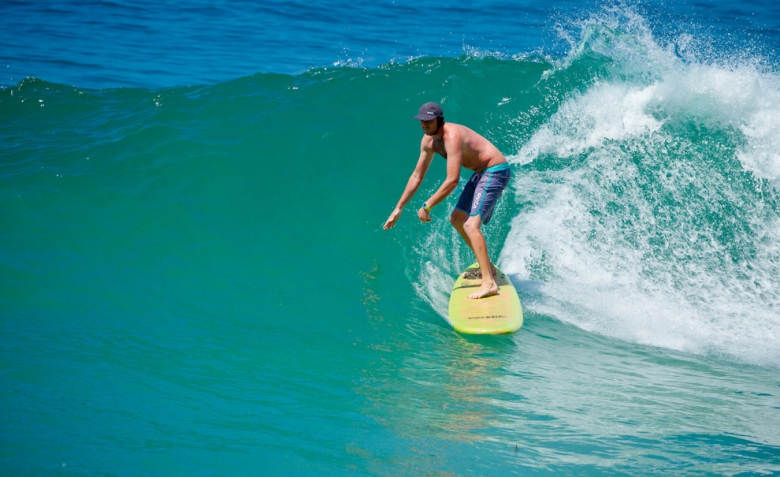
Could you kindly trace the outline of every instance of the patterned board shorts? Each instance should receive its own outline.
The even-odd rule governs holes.
[[[511,177],[511,170],[508,163],[504,163],[489,168],[481,173],[475,173],[464,187],[456,206],[456,209],[466,212],[471,216],[479,215],[483,223],[486,224],[491,220],[493,210],[504,189],[508,184]]]

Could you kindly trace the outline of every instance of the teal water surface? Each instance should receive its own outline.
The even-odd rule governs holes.
[[[711,56],[693,35],[667,45],[653,34],[642,14],[605,9],[583,18],[570,53],[558,59],[542,55],[514,57],[477,51],[453,57],[429,56],[372,67],[318,67],[297,75],[262,73],[208,85],[167,88],[83,88],[30,78],[0,91],[0,339],[0,462],[6,475],[711,475],[770,475],[780,473],[780,247],[778,73],[754,56]],[[392,232],[380,228],[401,193],[417,157],[421,130],[411,116],[429,99],[442,103],[448,120],[468,125],[493,141],[510,159],[514,178],[486,232],[491,253],[518,288],[525,310],[525,326],[513,336],[459,336],[446,322],[446,303],[456,273],[474,260],[446,221],[454,196],[433,211],[434,222],[421,225],[410,207]],[[444,175],[443,160],[436,158],[418,198],[432,192]]]

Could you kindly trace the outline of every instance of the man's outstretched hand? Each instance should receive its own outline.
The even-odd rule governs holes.
[[[400,216],[402,211],[399,209],[395,209],[391,214],[385,223],[383,227],[384,231],[392,228],[396,225],[395,224]]]

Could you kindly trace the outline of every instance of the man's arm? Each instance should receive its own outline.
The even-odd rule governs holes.
[[[429,148],[425,148],[424,141],[421,144],[421,153],[414,171],[408,181],[405,189],[396,207],[390,215],[382,228],[386,230],[393,227],[400,216],[403,209],[414,195],[420,186],[434,156],[433,150]]]
[[[447,162],[446,177],[440,187],[425,203],[431,208],[440,203],[444,200],[454,191],[458,184],[460,176],[460,172],[462,161],[462,139],[459,131],[455,130],[449,134],[445,139],[445,147],[447,151]],[[422,222],[430,222],[430,211],[421,208],[417,215]]]

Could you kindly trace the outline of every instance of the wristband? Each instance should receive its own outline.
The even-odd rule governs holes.
[[[431,211],[431,207],[428,206],[426,201],[426,203],[423,204],[423,208],[427,211],[429,212]]]

